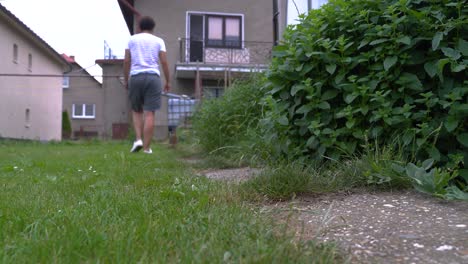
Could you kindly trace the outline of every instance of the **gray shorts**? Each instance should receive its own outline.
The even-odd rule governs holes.
[[[160,77],[154,73],[141,73],[134,75],[130,76],[129,85],[129,98],[131,105],[132,110],[136,112],[149,111],[154,111],[159,109],[161,105],[161,96],[162,86]]]

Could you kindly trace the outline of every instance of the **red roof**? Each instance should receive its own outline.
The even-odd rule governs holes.
[[[69,63],[76,63],[75,58],[74,60],[74,56],[69,56],[65,54],[61,54],[64,59]]]

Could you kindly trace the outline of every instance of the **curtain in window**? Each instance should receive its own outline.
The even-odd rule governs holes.
[[[241,17],[225,16],[207,16],[207,46],[216,47],[241,47]]]
[[[240,19],[238,18],[226,18],[225,22],[226,24],[226,46],[240,46]]]
[[[211,45],[222,45],[223,39],[223,18],[221,17],[208,17],[208,44]]]

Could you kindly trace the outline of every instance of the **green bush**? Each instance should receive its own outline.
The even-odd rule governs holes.
[[[193,127],[194,135],[199,141],[200,146],[204,151],[213,153],[220,154],[225,150],[232,152],[244,145],[253,140],[252,135],[257,128],[258,122],[262,115],[262,107],[260,102],[264,95],[262,89],[264,82],[264,77],[261,75],[256,75],[246,80],[236,80],[225,92],[221,98],[213,99],[205,99],[196,110],[193,117]]]
[[[62,113],[62,134],[63,138],[67,139],[71,137],[71,132],[72,132],[70,119],[67,111],[65,109]]]
[[[267,75],[269,92],[265,102],[267,109],[263,122],[267,141],[277,142],[276,152],[284,155],[319,160],[325,158],[338,159],[344,154],[362,153],[365,137],[385,145],[399,135],[406,156],[413,160],[433,159],[440,165],[460,165],[452,163],[460,158],[466,169],[468,162],[468,76],[466,69],[468,64],[468,1],[382,0],[378,1],[362,0],[332,0],[321,9],[312,11],[297,25],[289,27],[284,34],[284,43],[275,47],[271,66]],[[466,174],[467,170],[462,169],[460,174]]]

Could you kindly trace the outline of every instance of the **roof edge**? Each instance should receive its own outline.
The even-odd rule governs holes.
[[[118,65],[123,64],[124,59],[99,59],[95,61],[96,63],[97,64],[102,67],[104,65]]]
[[[25,24],[17,17],[10,11],[4,6],[0,3],[0,14],[5,14],[7,19],[11,19],[13,23],[17,25],[20,30],[23,30],[25,35],[30,38],[39,40],[38,41],[40,45],[41,44],[43,49],[48,52],[52,54],[57,61],[63,64],[63,66],[68,67],[68,70],[71,70],[71,64],[64,58],[44,40]]]

